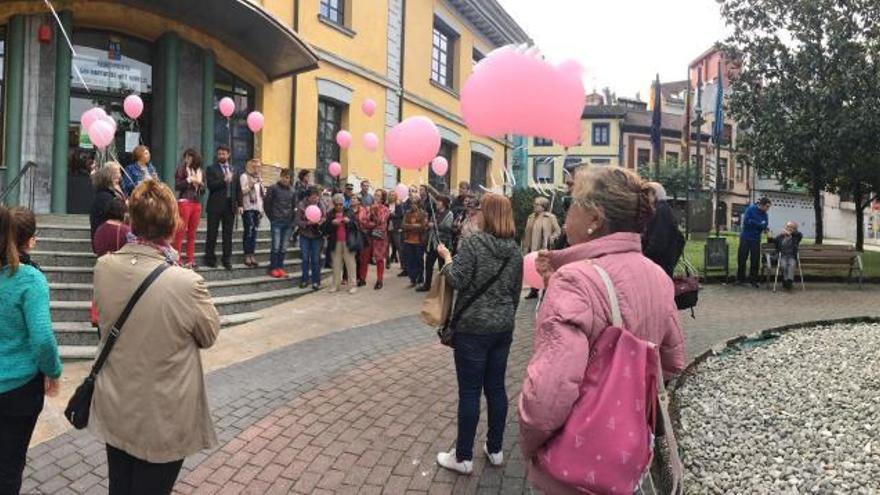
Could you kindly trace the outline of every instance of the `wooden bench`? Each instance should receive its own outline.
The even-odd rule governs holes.
[[[862,287],[863,279],[863,266],[861,255],[853,246],[843,245],[807,245],[801,244],[799,248],[797,263],[797,269],[800,273],[803,288],[803,270],[818,271],[831,271],[843,269],[848,269],[847,279],[851,280],[854,271],[858,271],[858,278],[859,286]],[[775,271],[778,278],[777,250],[774,243],[766,243],[761,246],[762,263],[762,275],[765,281],[769,281],[769,271]],[[773,289],[775,290],[776,282],[774,280]]]

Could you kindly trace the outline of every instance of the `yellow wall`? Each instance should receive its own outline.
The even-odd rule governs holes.
[[[528,139],[528,170],[529,186],[534,187],[534,157],[551,156],[560,157],[554,161],[554,182],[558,187],[564,184],[565,175],[563,171],[564,161],[563,156],[582,158],[584,162],[588,162],[592,159],[606,159],[610,162],[606,165],[620,166],[619,160],[620,132],[620,119],[612,118],[586,118],[581,120],[581,141],[578,145],[566,148],[555,143],[551,146],[536,146],[533,138]],[[609,125],[609,145],[592,145],[592,127],[594,123],[605,123]]]

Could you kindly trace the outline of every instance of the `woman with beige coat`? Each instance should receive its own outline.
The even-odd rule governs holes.
[[[522,248],[523,254],[527,254],[531,252],[547,249],[553,244],[560,234],[561,230],[557,218],[550,210],[550,203],[548,199],[544,197],[539,196],[534,199],[534,212],[528,217],[524,234],[522,241]],[[525,298],[532,299],[537,297],[538,291],[533,288]]]
[[[171,491],[185,457],[217,444],[208,404],[200,351],[213,345],[220,327],[219,318],[202,276],[177,265],[177,254],[168,244],[176,232],[179,218],[175,196],[165,184],[147,179],[133,191],[129,203],[133,237],[122,249],[99,258],[94,271],[95,297],[100,316],[102,343],[106,342],[108,332],[141,282],[161,263],[171,264],[144,293],[120,331],[118,339],[96,380],[89,424],[89,430],[106,443],[110,494],[167,494]]]

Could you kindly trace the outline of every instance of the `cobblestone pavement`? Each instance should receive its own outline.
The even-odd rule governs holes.
[[[534,303],[526,301],[521,308],[508,368],[508,389],[511,405],[504,447],[507,462],[502,468],[487,467],[483,458],[475,458],[475,474],[466,478],[438,469],[433,461],[437,451],[449,448],[455,439],[456,389],[451,353],[436,342],[435,336],[414,315],[356,328],[300,342],[208,374],[208,390],[220,440],[219,448],[188,458],[176,488],[177,493],[519,493],[528,492],[522,459],[517,445],[516,400],[531,349]],[[696,321],[684,316],[689,358],[693,357],[715,343],[744,333],[795,322],[880,314],[878,287],[811,286],[806,293],[774,294],[764,291],[714,286],[703,291]],[[30,449],[23,493],[106,493],[105,448],[85,432],[69,432]],[[481,442],[485,433],[485,418],[476,438]]]

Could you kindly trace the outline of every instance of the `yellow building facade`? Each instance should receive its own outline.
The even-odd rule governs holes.
[[[503,182],[501,171],[508,157],[508,140],[472,136],[461,119],[459,94],[476,61],[499,46],[532,41],[495,0],[53,0],[74,52],[42,0],[14,0],[0,3],[0,57],[4,70],[0,72],[0,185],[23,179],[6,202],[27,204],[39,212],[82,213],[88,211],[92,192],[87,177],[95,162],[112,158],[130,164],[133,145],[142,143],[152,149],[153,164],[169,184],[185,149],[198,149],[207,163],[213,160],[217,145],[229,145],[236,166],[253,157],[280,168],[313,169],[321,183],[332,184],[326,172],[330,161],[339,161],[348,180],[369,179],[375,187],[424,182],[443,188],[465,179],[491,187],[494,182]],[[423,114],[437,124],[444,142],[439,153],[448,159],[451,171],[446,178],[434,177],[427,169],[401,174],[384,160],[384,134],[402,119]],[[118,122],[116,138],[108,151],[98,153],[79,122],[81,113],[95,106],[101,107]],[[135,121],[123,116],[123,99],[137,93],[144,101],[145,113]],[[251,134],[245,121],[251,111],[261,111],[266,121],[261,132]],[[218,113],[218,101],[226,96],[236,101],[236,111],[229,120]],[[343,128],[355,138],[349,150],[339,150],[334,135]],[[363,135],[374,132],[380,145],[373,153],[363,146]],[[361,103],[369,98],[377,104],[372,118],[361,112]],[[20,178],[29,162],[37,163],[33,178]]]

